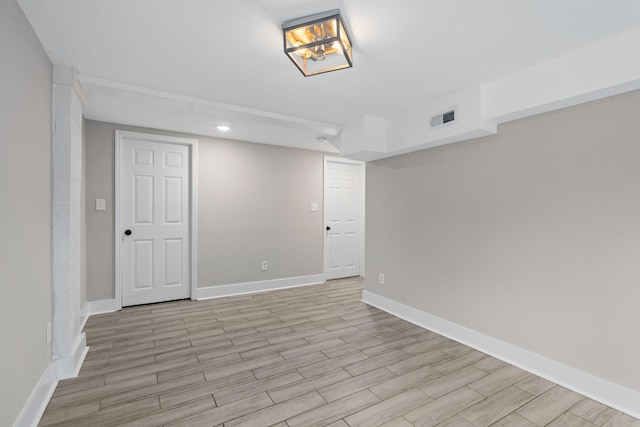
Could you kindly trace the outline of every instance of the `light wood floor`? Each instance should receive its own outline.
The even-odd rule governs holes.
[[[90,350],[78,378],[60,382],[42,419],[40,426],[255,426],[302,427],[321,426],[451,426],[455,427],[486,426],[640,426],[640,421],[458,343],[361,303],[362,281],[345,279],[315,286],[197,302],[182,301],[127,308],[117,313],[92,316],[85,327]]]

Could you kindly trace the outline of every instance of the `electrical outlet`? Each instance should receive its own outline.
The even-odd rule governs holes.
[[[385,281],[385,277],[384,273],[379,273],[379,283],[380,285],[384,285]]]
[[[46,326],[46,342],[48,345],[51,341],[52,337],[52,324],[50,321]]]
[[[268,269],[268,262],[266,261],[262,261],[261,264],[261,270],[263,271],[267,271]]]

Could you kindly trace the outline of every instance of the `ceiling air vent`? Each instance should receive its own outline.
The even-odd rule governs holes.
[[[448,123],[455,122],[455,110],[451,110],[431,117],[430,122],[430,128],[436,128]]]

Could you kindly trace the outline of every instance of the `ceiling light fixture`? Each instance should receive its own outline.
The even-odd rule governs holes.
[[[353,67],[352,48],[352,43],[341,16],[339,8],[286,22],[282,25],[283,32],[285,53],[305,76],[309,76],[347,68]]]
[[[230,126],[226,125],[218,125],[216,126],[217,130],[218,130],[222,132],[228,132],[231,128]]]

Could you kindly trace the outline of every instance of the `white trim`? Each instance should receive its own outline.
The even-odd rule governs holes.
[[[323,274],[295,277],[243,283],[213,286],[197,288],[197,299],[200,300],[255,293],[312,285],[324,283],[325,279]]]
[[[116,299],[108,299],[104,300],[91,301],[87,302],[87,312],[88,316],[92,316],[98,314],[109,313],[117,311],[120,309],[117,304]]]
[[[74,378],[78,376],[79,372],[89,350],[89,347],[86,346],[86,333],[80,333],[75,342],[71,351],[71,354],[64,358],[56,359],[55,362],[56,371],[58,379],[63,379]]]
[[[122,147],[125,138],[135,139],[141,141],[166,143],[189,146],[190,166],[189,205],[190,211],[190,240],[191,244],[190,251],[190,298],[194,299],[197,287],[197,181],[198,139],[183,138],[154,134],[115,130],[115,193],[114,197],[115,229],[114,241],[115,245],[115,292],[116,310],[122,309],[122,276],[121,263],[122,252],[121,237],[122,223],[121,200]]]
[[[195,140],[195,144],[190,145],[190,153],[191,157],[190,170],[190,204],[191,214],[190,221],[191,263],[191,272],[190,276],[191,284],[191,299],[195,300],[197,295],[198,271],[197,267],[198,256],[197,252],[198,246],[197,242],[198,230],[198,158],[198,140]]]
[[[34,388],[29,398],[25,404],[20,414],[13,425],[13,427],[36,427],[40,421],[43,414],[58,383],[54,362],[50,362],[43,374]]]
[[[363,161],[338,157],[324,156],[323,161],[323,228],[323,272],[326,278],[328,271],[328,261],[325,254],[326,236],[325,230],[328,214],[328,210],[326,200],[326,177],[327,163],[339,163],[360,166],[360,172],[359,176],[360,180],[359,203],[359,228],[358,232],[360,237],[358,242],[359,260],[359,277],[365,277],[365,226],[366,216],[365,212],[366,204],[366,163]]]
[[[85,302],[80,311],[80,324],[79,331],[83,330],[90,315],[88,311],[88,306],[87,302]]]
[[[637,418],[640,418],[640,392],[622,386],[514,345],[483,334],[371,292],[364,289],[362,301],[412,323],[452,339],[532,373]]]
[[[366,216],[366,163],[361,161],[360,178],[360,183],[361,187],[360,192],[360,231],[360,239],[359,243],[360,263],[359,267],[360,273],[360,277],[365,277],[365,248],[366,228],[365,229]]]
[[[121,205],[121,177],[122,169],[121,165],[122,161],[122,139],[124,135],[119,130],[115,130],[115,161],[114,204],[114,221],[115,233],[114,237],[115,255],[114,261],[115,267],[114,278],[115,294],[115,298],[117,310],[122,309],[122,285],[121,254],[122,250],[121,237],[122,224],[120,207]]]

